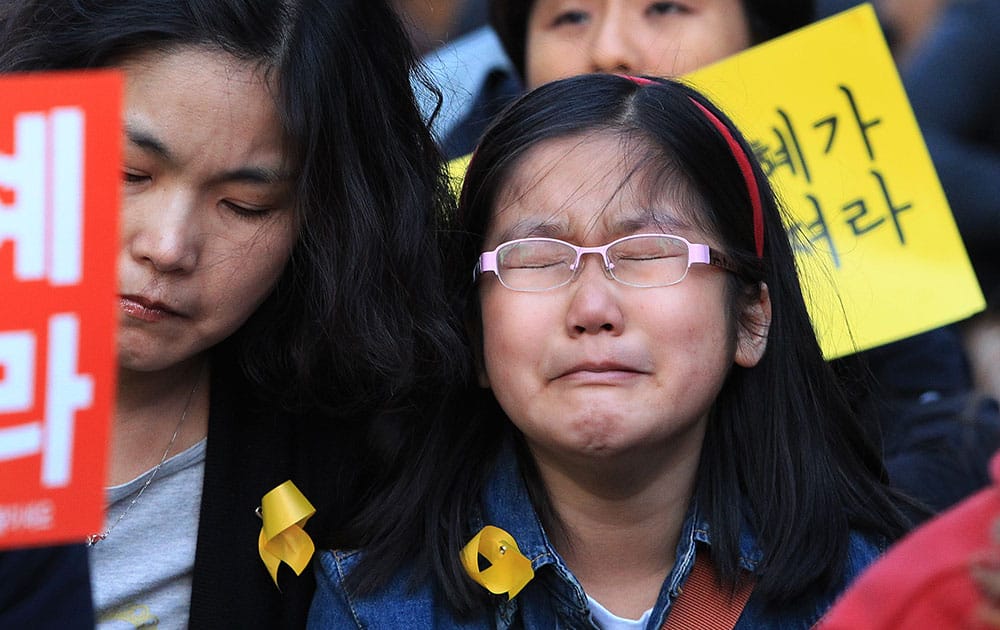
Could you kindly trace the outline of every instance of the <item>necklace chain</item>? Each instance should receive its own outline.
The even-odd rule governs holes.
[[[176,440],[180,430],[188,414],[192,400],[200,385],[201,379],[201,371],[200,371],[188,396],[180,418],[158,464],[154,467],[144,483],[125,509],[117,518],[111,526],[102,532],[89,535],[86,539],[87,546],[91,547],[106,539],[131,510],[145,491],[150,485],[165,462]]]

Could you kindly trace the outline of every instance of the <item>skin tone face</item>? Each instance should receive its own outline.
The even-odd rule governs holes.
[[[668,77],[681,75],[745,49],[751,45],[749,25],[741,0],[686,0],[679,2],[658,2],[647,0],[536,0],[529,16],[526,45],[526,84],[531,88],[556,79],[593,72],[606,72],[655,75]]]
[[[260,70],[227,54],[199,48],[185,48],[133,57],[120,64],[125,76],[123,191],[121,221],[121,245],[118,263],[120,297],[118,351],[121,372],[151,373],[191,362],[237,330],[268,295],[285,266],[296,237],[296,223],[281,130],[270,90]]]
[[[634,472],[638,462],[688,461],[693,475],[708,413],[732,364],[753,366],[762,355],[767,336],[752,337],[732,319],[727,271],[695,264],[681,283],[661,288],[633,288],[606,277],[599,256],[587,255],[577,279],[565,287],[534,293],[513,291],[503,287],[491,272],[480,279],[484,355],[483,384],[490,386],[504,410],[523,434],[544,475],[547,469],[590,468],[601,462],[620,462]],[[528,152],[514,171],[485,238],[484,251],[511,239],[535,236],[556,238],[581,246],[599,246],[632,233],[666,232],[715,247],[720,244],[686,218],[690,212],[662,194],[651,200],[640,185],[641,175],[627,180],[633,165],[619,138],[605,135],[548,140]]]

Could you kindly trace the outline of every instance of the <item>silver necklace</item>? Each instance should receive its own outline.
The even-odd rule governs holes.
[[[193,398],[199,387],[201,379],[201,371],[199,371],[194,385],[189,393],[188,397],[179,420],[158,464],[154,467],[144,483],[125,509],[118,517],[111,526],[102,532],[89,535],[86,539],[87,546],[91,547],[106,539],[131,510],[144,492],[148,488],[167,459],[182,426],[187,416]]]

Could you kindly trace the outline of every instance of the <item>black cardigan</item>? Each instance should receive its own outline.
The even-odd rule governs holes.
[[[223,379],[213,374],[205,469],[191,599],[190,628],[303,628],[315,586],[312,562],[299,577],[284,563],[278,573],[280,589],[276,587],[258,553],[258,539],[263,521],[254,513],[264,494],[290,478],[318,510],[304,528],[317,540],[316,535],[340,520],[346,493],[341,479],[350,455],[361,450],[347,446],[343,427],[336,422],[285,414],[264,413],[251,402],[251,387],[237,379]]]

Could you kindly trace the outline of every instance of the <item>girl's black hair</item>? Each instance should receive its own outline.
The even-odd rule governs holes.
[[[734,263],[732,314],[738,321],[742,298],[756,299],[762,283],[767,285],[773,312],[765,351],[753,368],[733,366],[710,413],[694,492],[712,533],[712,558],[725,582],[738,581],[740,523],[750,523],[763,552],[754,593],[770,605],[788,604],[811,589],[841,586],[852,531],[860,531],[878,540],[894,540],[910,526],[900,509],[901,500],[886,486],[881,457],[820,350],[809,318],[779,204],[749,145],[729,119],[702,95],[681,83],[657,79],[640,83],[615,75],[586,75],[546,84],[516,101],[486,132],[468,168],[454,228],[461,241],[452,279],[475,347],[480,333],[478,294],[470,279],[490,221],[514,171],[529,150],[551,139],[602,134],[629,140],[624,146],[640,151],[642,181],[658,190],[680,191],[695,200],[693,212]],[[372,589],[390,576],[404,559],[416,557],[417,579],[434,574],[448,600],[459,610],[471,610],[485,593],[464,574],[457,553],[472,535],[469,520],[481,506],[481,493],[505,436],[516,433],[490,392],[469,381],[465,406],[431,426],[405,466],[405,482],[370,503],[355,525],[367,531],[368,554],[353,579],[360,590]],[[727,142],[696,102],[722,120],[749,160],[762,203],[764,230],[763,257],[756,253],[747,183]],[[540,478],[522,449],[522,469],[536,510],[546,525],[552,525],[552,508]]]
[[[436,145],[423,122],[412,95],[410,79],[417,62],[394,12],[381,0],[7,0],[0,10],[0,72],[106,67],[137,53],[205,46],[260,65],[272,80],[273,94],[297,177],[296,204],[301,231],[286,269],[269,298],[237,333],[218,347],[213,361],[240,366],[260,398],[293,410],[311,410],[346,419],[370,415],[372,410],[409,403],[407,393],[422,391],[430,398],[462,369],[460,336],[449,322],[437,244],[437,222],[454,204]]]
[[[815,0],[741,0],[747,14],[753,43],[758,44],[811,23],[816,17]],[[535,0],[490,0],[490,23],[497,34],[508,56],[522,79],[525,75],[525,57],[528,21]]]

